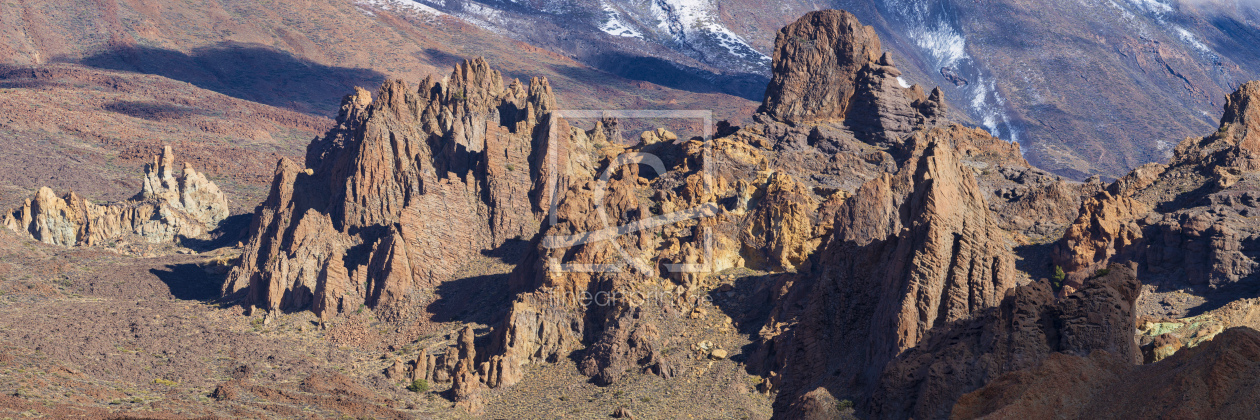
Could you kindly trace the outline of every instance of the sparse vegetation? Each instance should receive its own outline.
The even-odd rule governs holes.
[[[1065,280],[1066,276],[1064,272],[1061,267],[1056,265],[1054,267],[1054,271],[1051,277],[1051,284],[1055,290],[1060,290],[1063,286],[1063,281]]]
[[[154,379],[154,383],[161,385],[163,385],[169,387],[173,387],[178,386],[177,382],[161,378],[156,378],[158,379]]]
[[[415,393],[423,393],[428,391],[429,387],[428,382],[424,379],[415,379],[411,384],[407,386],[407,389]]]
[[[1095,277],[1100,277],[1108,275],[1110,272],[1110,270],[1105,268],[1104,269],[1100,269],[1098,270],[1094,273]]]
[[[842,411],[853,408],[854,404],[851,400],[845,399],[837,402],[837,408]]]

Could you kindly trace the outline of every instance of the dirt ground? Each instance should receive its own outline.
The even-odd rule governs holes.
[[[458,330],[470,323],[482,337],[489,332],[489,324],[509,304],[496,289],[503,287],[519,248],[472,260],[457,279],[438,289],[429,305],[430,318],[399,326],[374,320],[370,311],[351,312],[322,328],[310,312],[248,316],[242,306],[216,301],[226,266],[238,251],[230,247],[193,254],[173,246],[154,250],[163,257],[139,258],[100,248],[66,248],[43,244],[0,229],[0,418],[438,418],[471,418],[448,399],[449,383],[434,383],[426,393],[410,392],[402,380],[387,379],[383,372],[397,358],[407,362],[423,351],[437,351],[453,344]],[[622,406],[639,418],[769,418],[773,395],[757,392],[759,378],[745,372],[739,355],[750,339],[727,321],[727,313],[713,303],[734,305],[741,297],[732,292],[704,304],[704,316],[674,315],[661,324],[677,338],[673,344],[683,355],[678,377],[667,379],[648,374],[632,374],[612,386],[598,387],[577,372],[574,360],[527,367],[525,378],[517,386],[485,392],[485,418],[606,418]],[[730,357],[716,361],[690,345],[705,341],[730,351]]]

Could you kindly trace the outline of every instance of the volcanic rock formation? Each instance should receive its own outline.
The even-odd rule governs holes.
[[[472,254],[497,247],[509,239],[529,235],[537,229],[537,205],[531,198],[532,178],[546,176],[545,153],[565,154],[572,147],[537,148],[547,138],[549,113],[555,103],[547,79],[533,79],[528,86],[516,81],[505,86],[501,75],[480,58],[458,64],[450,76],[440,81],[429,76],[415,88],[400,80],[383,83],[375,97],[362,89],[344,98],[336,127],[308,147],[305,166],[284,159],[278,164],[272,190],[266,202],[255,211],[252,232],[240,265],[232,271],[222,290],[225,296],[244,292],[245,303],[269,310],[312,310],[322,318],[363,305],[376,309],[385,319],[402,320],[417,304],[432,296],[432,288],[446,279]],[[567,140],[567,127],[560,130]],[[567,168],[563,158],[558,168]]]
[[[1148,164],[1137,169],[1082,204],[1078,217],[1056,246],[1054,261],[1074,279],[1082,278],[1111,262],[1135,261],[1140,265],[1139,275],[1147,282],[1171,288],[1186,286],[1222,287],[1253,276],[1258,266],[1253,245],[1260,236],[1260,225],[1249,218],[1260,204],[1260,89],[1260,82],[1248,82],[1228,97],[1220,128],[1216,133],[1202,138],[1189,138],[1178,145],[1169,164]]]
[[[719,283],[714,273],[734,267],[790,275],[756,361],[782,390],[783,408],[817,386],[845,386],[843,394],[855,395],[874,385],[884,364],[922,339],[932,327],[958,322],[997,304],[1016,280],[1008,233],[1052,232],[1068,223],[1056,203],[1079,204],[1081,187],[1028,167],[1018,147],[977,130],[946,124],[940,91],[927,98],[919,87],[901,88],[891,59],[878,53],[878,40],[845,12],[811,13],[783,33],[783,42],[800,37],[810,50],[785,44],[776,62],[776,81],[754,123],[739,128],[723,124],[719,139],[683,138],[663,128],[642,133],[639,144],[624,145],[620,121],[603,118],[586,131],[550,114],[557,107],[545,79],[506,87],[482,59],[461,64],[445,82],[427,78],[416,92],[397,80],[385,83],[374,98],[362,89],[344,100],[337,127],[309,147],[305,166],[281,160],[269,199],[256,211],[251,239],[222,291],[269,310],[312,310],[322,318],[367,304],[387,321],[401,321],[417,313],[466,258],[516,237],[532,236],[526,253],[508,280],[513,297],[478,349],[466,329],[457,346],[425,350],[410,367],[412,377],[453,382],[453,398],[469,411],[477,411],[481,387],[507,387],[521,380],[525,365],[576,357],[578,369],[603,386],[636,372],[670,378],[680,374],[684,355],[670,350],[696,345],[685,341],[686,319],[704,317],[700,306]],[[1003,194],[1002,208],[1019,209],[1018,218],[1000,219],[990,214],[988,198]],[[393,379],[407,370],[400,359],[387,369]],[[723,358],[725,349],[704,348],[708,357]],[[834,354],[819,349],[823,345],[850,349]]]
[[[1253,379],[1260,373],[1260,332],[1250,328],[1241,327],[1227,330],[1205,345],[1178,353],[1159,363],[1135,366],[1105,350],[1079,356],[1053,353],[1037,366],[999,376],[984,387],[959,398],[950,418],[1009,418],[1032,419],[1076,418],[1249,418],[1254,416],[1260,396]]]
[[[963,394],[979,388],[1007,372],[1036,367],[1053,354],[1087,357],[1097,351],[1114,359],[1114,363],[1132,366],[1141,362],[1132,334],[1136,311],[1135,302],[1141,289],[1133,267],[1114,265],[1106,275],[1088,280],[1082,289],[1059,300],[1049,282],[1041,281],[1016,288],[1003,299],[1001,304],[972,317],[934,329],[917,346],[902,353],[883,370],[878,388],[871,394],[866,411],[874,418],[901,419],[948,419],[953,403]]]
[[[997,304],[1016,276],[1006,234],[985,201],[1001,185],[1023,185],[1023,193],[1009,195],[1005,203],[1032,220],[1059,220],[1057,202],[1080,203],[1079,188],[1028,167],[1017,147],[978,130],[957,126],[933,127],[944,112],[938,92],[930,102],[912,100],[919,88],[906,89],[887,84],[897,74],[888,57],[856,55],[858,41],[851,36],[833,37],[837,27],[857,25],[847,13],[830,11],[812,14],[792,25],[813,48],[826,51],[829,66],[860,61],[853,77],[827,77],[807,82],[819,63],[791,60],[793,47],[788,45],[776,64],[778,79],[816,83],[809,91],[843,92],[857,99],[849,119],[817,97],[800,106],[789,83],[772,90],[757,121],[718,139],[670,142],[661,130],[645,133],[639,146],[603,146],[593,168],[601,168],[585,180],[573,175],[566,189],[557,189],[558,206],[511,277],[512,289],[518,293],[507,317],[493,330],[491,344],[480,361],[489,364],[489,386],[508,386],[521,378],[523,364],[558,360],[584,348],[577,365],[598,384],[609,384],[636,370],[666,377],[676,375],[677,362],[662,350],[678,343],[671,318],[692,312],[715,280],[706,273],[737,267],[778,272],[826,273],[825,285],[813,286],[811,274],[803,274],[780,308],[810,307],[809,314],[783,308],[777,321],[813,325],[784,334],[783,327],[766,331],[766,339],[782,350],[766,356],[778,376],[807,383],[837,360],[807,343],[858,335],[872,344],[872,358],[847,364],[849,376],[873,383],[883,364],[916,342],[933,326],[958,320]],[[848,323],[830,320],[828,299],[847,303]],[[792,359],[790,374],[782,369],[797,352],[788,346],[802,346],[817,363]],[[596,138],[602,130],[574,130],[572,138]],[[983,167],[993,173],[983,189],[976,181]],[[859,305],[880,305],[876,316],[863,315]],[[809,107],[813,120],[791,120],[804,114],[792,106]],[[818,259],[811,258],[822,244],[830,244]],[[818,330],[828,338],[804,336]]]
[[[152,164],[145,165],[144,189],[132,199],[119,203],[95,204],[71,192],[60,198],[49,187],[43,187],[21,207],[5,215],[0,224],[14,231],[27,233],[35,239],[45,243],[68,246],[85,245],[101,245],[133,234],[150,243],[170,243],[179,238],[202,238],[229,215],[227,199],[214,183],[196,171],[186,161],[178,177],[174,172],[174,157],[170,146],[166,146],[161,156],[154,156]]]
[[[873,28],[862,25],[849,11],[825,10],[810,13],[781,29],[776,36],[771,81],[766,91],[766,99],[761,110],[774,118],[793,123],[843,119],[854,105],[852,99],[856,93],[857,81],[868,65],[879,59],[882,53],[880,42]]]
[[[762,371],[778,373],[780,394],[775,411],[799,416],[795,398],[821,386],[831,389],[837,397],[860,395],[876,383],[885,364],[902,352],[917,345],[932,328],[967,319],[985,308],[996,306],[1015,283],[1014,258],[986,204],[971,169],[961,162],[950,131],[941,129],[918,132],[907,141],[910,156],[896,174],[887,174],[867,182],[838,210],[833,230],[818,255],[814,272],[800,277],[779,301],[772,319],[763,330]]]
[[[760,110],[773,118],[793,125],[831,121],[843,121],[859,139],[871,143],[895,142],[921,124],[931,125],[944,116],[945,109],[941,91],[936,88],[928,98],[918,86],[907,87],[898,79],[901,74],[887,53],[883,53],[879,39],[872,27],[862,25],[849,11],[823,10],[809,13],[780,30],[775,41],[773,75]]]

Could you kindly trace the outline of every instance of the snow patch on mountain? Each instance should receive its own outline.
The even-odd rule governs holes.
[[[997,89],[995,80],[986,81],[983,76],[977,76],[970,106],[975,115],[979,117],[982,126],[994,136],[1003,137],[1014,143],[1019,143],[1019,135],[1010,121],[1005,111],[1006,102]],[[1005,132],[1001,131],[1005,127]]]
[[[1200,52],[1208,54],[1212,54],[1214,52],[1202,42],[1191,32],[1179,26],[1174,26],[1175,31],[1180,38]]]
[[[963,74],[972,80],[958,87],[970,112],[992,135],[1019,143],[1019,134],[1006,113],[1006,102],[998,90],[993,76],[986,73],[981,62],[968,55],[966,35],[952,22],[952,12],[940,3],[902,0],[885,0],[880,8],[884,11],[884,15],[903,25],[910,40],[934,60],[936,69]]]
[[[1157,14],[1168,13],[1173,11],[1171,6],[1157,0],[1127,0],[1132,4],[1141,9],[1148,12]]]
[[[924,27],[912,28],[909,34],[917,45],[931,54],[937,61],[938,67],[955,67],[963,58],[968,58],[965,48],[966,42],[963,36],[943,22],[938,22],[934,27]]]
[[[357,0],[353,3],[361,8],[359,10],[370,16],[376,15],[370,9],[384,10],[398,12],[407,12],[416,13],[430,17],[436,17],[446,15],[446,14],[427,5],[413,0]]]
[[[615,36],[636,38],[643,39],[642,33],[635,29],[630,25],[623,21],[620,13],[608,3],[601,3],[605,16],[606,21],[599,25],[599,29],[604,32]]]
[[[717,8],[713,0],[653,0],[650,9],[651,16],[658,22],[657,27],[659,32],[672,38],[675,43],[689,47],[702,55],[698,59],[712,62],[722,53],[730,54],[743,60],[753,62],[760,66],[764,66],[769,63],[770,58],[754,49],[741,37],[723,25],[718,17]],[[713,51],[707,44],[711,40],[725,51]]]
[[[466,1],[461,4],[463,13],[456,14],[458,17],[482,29],[495,33],[509,36],[513,36],[510,30],[504,29],[511,26],[501,10],[493,8],[471,1]]]

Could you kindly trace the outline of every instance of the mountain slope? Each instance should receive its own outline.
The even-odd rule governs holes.
[[[1260,77],[1260,51],[1253,47],[1260,39],[1260,5],[1247,1],[1120,0],[1104,2],[1037,2],[1022,0],[960,1],[838,0],[828,2],[719,0],[528,1],[418,0],[423,4],[481,27],[555,51],[592,66],[633,79],[646,80],[694,91],[720,91],[756,100],[767,75],[775,29],[811,10],[833,8],[848,10],[876,29],[911,84],[940,85],[954,106],[965,111],[974,122],[1001,138],[1022,142],[1032,164],[1079,180],[1094,174],[1115,178],[1144,163],[1162,160],[1179,140],[1213,126],[1223,97],[1244,81]]]

